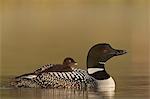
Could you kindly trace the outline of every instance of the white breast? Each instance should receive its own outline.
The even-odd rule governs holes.
[[[105,80],[97,80],[98,84],[98,90],[101,91],[115,91],[115,82],[111,76],[110,78],[109,78]]]

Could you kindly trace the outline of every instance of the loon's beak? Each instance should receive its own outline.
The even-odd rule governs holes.
[[[117,56],[122,55],[127,53],[127,51],[125,50],[119,50],[115,49],[114,51],[114,55]]]
[[[122,55],[128,53],[126,52],[128,51],[124,50],[113,49],[113,51],[108,54],[110,54],[116,56]]]

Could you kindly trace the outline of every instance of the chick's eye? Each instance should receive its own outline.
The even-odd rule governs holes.
[[[71,63],[71,60],[68,61]]]

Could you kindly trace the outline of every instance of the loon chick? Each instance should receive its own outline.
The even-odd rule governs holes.
[[[72,58],[68,57],[64,59],[63,64],[49,64],[45,65],[42,67],[38,69],[33,73],[37,73],[48,72],[69,72],[74,71],[71,69],[77,65],[77,61],[76,63]]]
[[[79,89],[90,88],[97,89],[100,91],[111,91],[115,90],[115,83],[113,79],[106,71],[104,66],[107,61],[111,58],[115,56],[121,55],[126,53],[126,51],[124,50],[120,50],[114,49],[108,44],[104,43],[100,43],[92,47],[89,51],[87,57],[87,72],[86,70],[78,69],[73,69],[73,71],[66,72],[50,71],[42,72],[44,71],[38,73],[38,75],[34,75],[28,74],[28,75],[16,78],[12,85],[16,87],[34,87],[51,88],[72,88]]]

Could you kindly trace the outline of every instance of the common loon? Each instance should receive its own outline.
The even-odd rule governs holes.
[[[72,68],[72,71],[44,71],[36,73],[38,74],[31,73],[21,76],[15,78],[11,83],[12,86],[17,87],[29,87],[34,88],[32,87],[51,88],[64,88],[83,89],[88,89],[86,88],[95,89],[101,91],[114,91],[115,89],[115,83],[113,79],[106,71],[104,66],[107,60],[108,60],[114,56],[125,54],[127,52],[124,50],[120,50],[114,49],[108,44],[104,43],[100,43],[93,46],[89,51],[87,57],[87,71],[85,70],[74,68]],[[50,64],[50,67],[54,65]],[[49,66],[48,67],[49,69]]]

